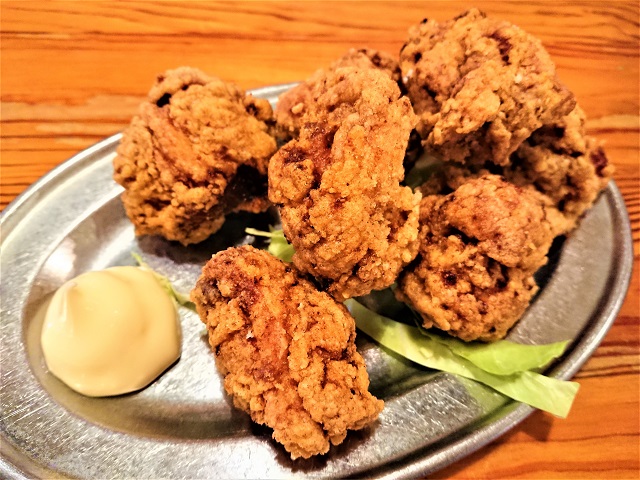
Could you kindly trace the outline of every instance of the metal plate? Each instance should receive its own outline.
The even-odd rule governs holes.
[[[248,416],[233,409],[225,394],[207,342],[204,326],[194,313],[182,309],[183,350],[181,359],[149,387],[137,393],[111,398],[89,398],[76,394],[46,371],[39,342],[43,305],[62,283],[84,271],[134,263],[129,253],[138,251],[153,268],[168,276],[180,290],[190,291],[205,261],[217,250],[255,240],[242,232],[247,225],[264,229],[273,217],[244,215],[231,217],[220,232],[202,244],[188,248],[153,237],[136,238],[119,199],[121,188],[112,181],[112,161],[119,138],[118,134],[81,153],[40,179],[3,212],[1,220],[2,309],[0,354],[2,361],[1,419],[2,460],[0,474],[4,478],[68,477],[91,478],[258,478],[363,476],[372,477],[413,477],[437,470],[472,452],[513,427],[533,411],[530,407],[507,401],[487,387],[446,374],[424,370],[386,352],[360,335],[357,343],[367,362],[373,393],[385,400],[386,406],[377,423],[364,431],[351,432],[344,443],[318,459],[291,461],[283,448],[270,439],[270,429],[253,425]],[[569,339],[573,341],[568,353],[548,370],[550,375],[564,379],[572,377],[594,351],[613,322],[626,294],[632,266],[632,247],[629,221],[619,190],[611,183],[569,239],[554,244],[549,265],[538,275],[542,291],[509,337],[522,342],[538,343]],[[273,101],[290,85],[255,90],[254,94]]]

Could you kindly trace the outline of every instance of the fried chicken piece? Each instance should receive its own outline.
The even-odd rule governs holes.
[[[454,190],[471,178],[477,178],[490,173],[499,173],[509,182],[535,192],[547,207],[547,215],[555,235],[566,234],[576,227],[580,218],[593,203],[601,190],[605,188],[611,177],[613,168],[609,165],[601,143],[586,134],[584,127],[585,115],[577,106],[570,114],[549,125],[545,125],[532,134],[513,154],[509,165],[499,168],[488,161],[484,166],[449,164],[443,165],[440,176],[433,179],[429,184],[422,187],[422,194],[435,193],[449,189]]]
[[[601,143],[594,138],[586,135],[584,128],[585,118],[584,112],[577,106],[573,112],[553,124],[542,127],[521,145],[512,157],[511,164],[505,169],[503,174],[508,181],[524,187],[532,186],[555,211],[553,224],[556,235],[567,233],[575,228],[580,218],[591,206],[601,190],[605,188],[612,176],[613,168],[609,164]]]
[[[524,312],[538,288],[533,275],[538,268],[546,263],[553,236],[550,223],[546,220],[544,208],[536,196],[493,175],[489,175],[466,182],[450,195],[431,195],[422,199],[420,211],[420,249],[418,260],[399,276],[396,297],[414,308],[422,316],[425,328],[436,327],[466,341],[476,340],[491,341],[502,338]]]
[[[284,234],[295,248],[294,263],[299,270],[315,276],[339,301],[391,285],[402,268],[416,256],[418,245],[418,218],[420,195],[399,184],[404,175],[403,160],[410,133],[416,122],[408,99],[400,96],[398,85],[381,71],[373,69],[360,70],[348,67],[330,73],[314,86],[313,97],[298,139],[288,143],[272,158],[269,168],[269,199],[279,206]]]
[[[575,106],[574,97],[560,82],[556,74],[555,67],[540,41],[510,23],[489,18],[475,8],[452,20],[441,24],[431,20],[425,20],[409,29],[409,39],[400,52],[400,62],[404,84],[420,121],[418,129],[426,149],[440,155],[443,160],[465,163],[479,163],[492,162],[498,165],[507,165],[511,154],[536,130],[569,113]]]
[[[419,130],[426,150],[439,155],[445,163],[440,173],[420,189],[423,194],[446,193],[457,188],[472,178],[478,178],[490,173],[502,175],[506,180],[534,192],[547,207],[547,215],[555,235],[565,234],[571,231],[611,178],[612,172],[601,144],[587,135],[584,128],[585,116],[572,95],[559,82],[553,64],[540,42],[514,25],[489,18],[475,8],[453,20],[442,24],[427,20],[410,30],[410,39],[401,51],[401,66],[408,93],[420,118]]]
[[[361,429],[375,421],[384,405],[368,392],[369,380],[363,359],[355,347],[355,322],[344,306],[316,288],[293,269],[268,253],[248,245],[219,252],[205,265],[191,297],[203,322],[207,325],[210,346],[215,353],[218,368],[225,377],[224,384],[236,407],[250,414],[253,421],[272,427],[274,439],[283,444],[293,459],[327,453],[330,444],[340,445],[349,430]]]
[[[388,53],[366,48],[351,49],[344,55],[335,61],[327,68],[318,70],[306,80],[295,87],[280,95],[275,110],[275,116],[278,135],[281,139],[286,140],[298,137],[304,114],[308,110],[308,105],[314,101],[313,92],[319,82],[323,82],[326,75],[342,67],[353,67],[361,69],[378,69],[384,72],[397,83],[400,81],[400,68],[397,60]]]
[[[221,227],[227,214],[236,211],[260,212],[268,207],[266,174],[269,159],[276,150],[276,141],[268,132],[267,122],[271,119],[272,111],[268,101],[245,95],[238,87],[209,76],[196,69],[183,67],[159,75],[147,98],[124,133],[114,161],[114,179],[125,188],[122,198],[128,216],[134,224],[137,235],[159,235],[186,245],[204,240]]]

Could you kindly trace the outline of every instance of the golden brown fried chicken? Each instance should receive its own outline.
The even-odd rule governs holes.
[[[421,202],[420,217],[420,249],[418,260],[404,271],[399,278],[396,296],[419,312],[423,319],[425,328],[436,327],[466,341],[477,340],[490,341],[502,338],[524,312],[538,288],[532,274],[546,262],[553,235],[543,207],[536,196],[493,175],[468,181],[451,194],[426,196]]]
[[[196,69],[183,67],[161,74],[123,136],[114,161],[114,179],[126,189],[122,197],[127,214],[135,226],[137,235],[159,235],[186,245],[204,240],[223,225],[226,213],[242,210],[256,213],[268,208],[266,175],[269,158],[276,150],[276,141],[268,132],[267,121],[271,120],[272,112],[269,102],[246,95],[239,88],[207,75]]]
[[[440,24],[432,20],[425,20],[409,30],[409,39],[402,49],[400,59],[403,80],[420,122],[418,129],[427,150],[439,154],[443,160],[470,163],[492,162],[498,165],[507,165],[511,154],[537,129],[569,113],[575,106],[574,97],[557,79],[555,67],[540,41],[510,23],[489,18],[475,8],[450,21]]]
[[[366,48],[351,49],[344,55],[332,63],[328,68],[318,70],[305,81],[284,93],[280,96],[275,111],[275,118],[279,137],[285,140],[297,137],[308,105],[314,101],[313,92],[319,82],[323,82],[326,75],[342,67],[353,67],[361,69],[379,69],[391,77],[397,84],[400,80],[400,70],[397,60],[387,53]]]
[[[547,207],[547,217],[551,224],[555,235],[565,234],[575,228],[580,218],[593,203],[601,190],[605,188],[611,177],[613,168],[609,165],[601,143],[586,134],[584,129],[585,117],[581,109],[577,106],[570,114],[549,125],[545,125],[532,134],[512,155],[509,165],[498,167],[488,162],[483,165],[471,165],[463,166],[453,163],[443,165],[439,175],[432,179],[422,189],[423,194],[436,193],[440,191],[454,190],[471,178],[477,178],[490,173],[499,173],[509,182],[535,192]]]
[[[320,292],[291,268],[267,252],[245,246],[220,252],[206,264],[191,297],[203,322],[207,325],[210,345],[215,353],[218,368],[225,377],[224,385],[235,406],[249,413],[254,421],[272,427],[274,439],[283,444],[293,459],[326,453],[331,445],[341,444],[349,430],[360,429],[375,421],[384,404],[368,392],[369,380],[363,359],[355,348],[355,323],[345,307],[325,293]]]
[[[410,29],[408,42],[401,51],[401,66],[408,93],[420,118],[419,129],[427,152],[439,154],[445,163],[440,174],[421,190],[426,193],[438,191],[439,182],[443,192],[456,188],[471,178],[476,178],[490,173],[502,175],[508,181],[536,192],[548,207],[548,217],[556,235],[570,232],[608,182],[612,173],[600,143],[586,135],[584,127],[585,117],[571,93],[562,86],[555,73],[555,67],[539,41],[517,27],[506,22],[488,18],[478,10],[473,9],[453,20],[442,24],[432,21],[425,21]]]
[[[585,119],[584,112],[577,106],[569,115],[539,129],[521,145],[512,157],[510,165],[504,168],[503,174],[508,181],[524,187],[529,186],[539,192],[547,205],[554,211],[553,226],[556,235],[567,233],[575,228],[580,218],[593,203],[601,190],[605,188],[613,173],[613,167],[609,165],[601,143],[594,138],[586,135],[584,127]]]
[[[346,67],[330,73],[314,86],[312,94],[315,101],[310,104],[298,139],[288,143],[272,158],[269,168],[269,199],[279,206],[284,234],[295,248],[294,264],[301,271],[313,275],[339,300],[368,293],[391,285],[402,268],[415,257],[417,250],[419,195],[398,184],[404,177],[403,160],[410,133],[416,122],[408,99],[400,96],[399,87],[386,74],[378,70]]]

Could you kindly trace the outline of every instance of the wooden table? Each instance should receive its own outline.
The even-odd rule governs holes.
[[[426,17],[444,21],[464,11],[466,2],[389,3],[242,3],[208,2],[163,3],[153,2],[104,3],[88,2],[51,3],[1,1],[1,204],[2,208],[39,177],[74,154],[126,126],[158,72],[181,65],[194,66],[246,88],[300,80],[354,46],[366,46],[398,53],[408,27]],[[582,387],[568,420],[560,420],[539,411],[509,433],[473,455],[438,473],[436,477],[465,478],[636,478],[640,475],[639,362],[639,298],[638,261],[640,249],[638,22],[639,10],[637,1],[612,1],[552,2],[477,2],[487,13],[515,23],[541,39],[555,61],[562,80],[571,88],[589,117],[589,132],[607,141],[607,154],[617,169],[614,177],[626,200],[633,227],[635,255],[633,280],[621,313],[597,352],[576,376]]]

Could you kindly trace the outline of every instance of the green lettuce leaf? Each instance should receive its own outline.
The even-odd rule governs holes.
[[[426,153],[423,153],[417,160],[413,166],[406,175],[404,181],[405,184],[413,189],[417,188],[427,181],[441,167],[442,162]]]
[[[266,237],[270,239],[269,242],[268,252],[285,262],[290,263],[294,252],[293,246],[288,243],[281,229],[277,230],[273,229],[269,232],[266,232],[251,228],[246,228],[245,232],[250,235]]]
[[[458,355],[442,342],[421,334],[418,328],[394,321],[375,313],[353,299],[348,299],[345,304],[355,319],[358,328],[386,348],[414,362],[426,367],[454,374],[480,382],[513,399],[525,403],[563,418],[567,416],[579,387],[578,383],[559,380],[529,371],[523,371],[505,375],[498,375],[484,370],[470,361]]]
[[[176,290],[168,278],[158,273],[150,267],[147,263],[142,260],[141,256],[133,252],[131,254],[141,268],[152,273],[160,285],[175,302],[179,305],[181,305],[191,310],[195,311],[195,304],[189,300],[189,296]]]
[[[565,341],[541,345],[527,345],[515,343],[507,340],[502,340],[487,344],[475,342],[468,343],[452,337],[428,331],[419,326],[420,333],[445,346],[457,355],[468,360],[472,363],[485,371],[499,375],[508,375],[514,373],[538,369],[545,367],[554,359],[562,355],[570,341]]]

